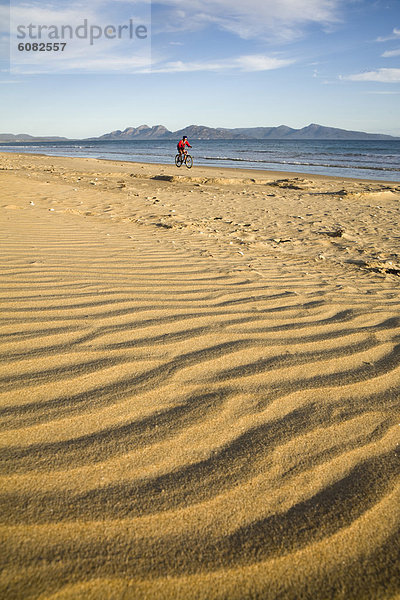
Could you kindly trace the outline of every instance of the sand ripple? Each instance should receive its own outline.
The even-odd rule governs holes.
[[[234,254],[185,230],[178,239],[175,231],[146,225],[85,219],[81,214],[25,210],[26,197],[17,216],[9,210],[2,233],[1,295],[0,444],[2,571],[0,582],[3,597],[63,600],[78,598],[264,598],[395,598],[400,592],[400,501],[399,418],[400,366],[400,299],[396,282],[376,283],[375,274],[337,271],[342,288],[328,282],[323,266],[297,256],[280,261],[264,254],[256,269]],[[6,200],[19,208],[18,185]]]

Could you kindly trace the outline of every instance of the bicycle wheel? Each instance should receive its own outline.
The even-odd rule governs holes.
[[[188,155],[187,154],[185,164],[186,162],[186,167],[190,169],[193,165],[193,160],[191,155]]]
[[[182,157],[180,154],[177,154],[175,157],[175,164],[177,167],[181,167],[183,162]]]

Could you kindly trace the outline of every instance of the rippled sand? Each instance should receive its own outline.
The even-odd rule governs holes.
[[[400,184],[206,168],[182,170],[167,166],[0,154],[1,289],[0,446],[1,598],[14,599],[235,599],[398,598],[400,593],[400,407],[400,231],[399,220]]]

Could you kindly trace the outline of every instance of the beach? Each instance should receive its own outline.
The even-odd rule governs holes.
[[[400,401],[400,183],[265,171],[132,163],[92,159],[0,153],[1,301],[1,510],[1,556],[0,595],[8,600],[137,599],[364,599],[400,597]]]

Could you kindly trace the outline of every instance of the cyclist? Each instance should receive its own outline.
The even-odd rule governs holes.
[[[179,153],[179,154],[182,158],[182,155],[187,154],[187,152],[185,148],[187,145],[189,148],[193,148],[192,147],[189,143],[186,135],[184,135],[177,145],[177,149]]]

